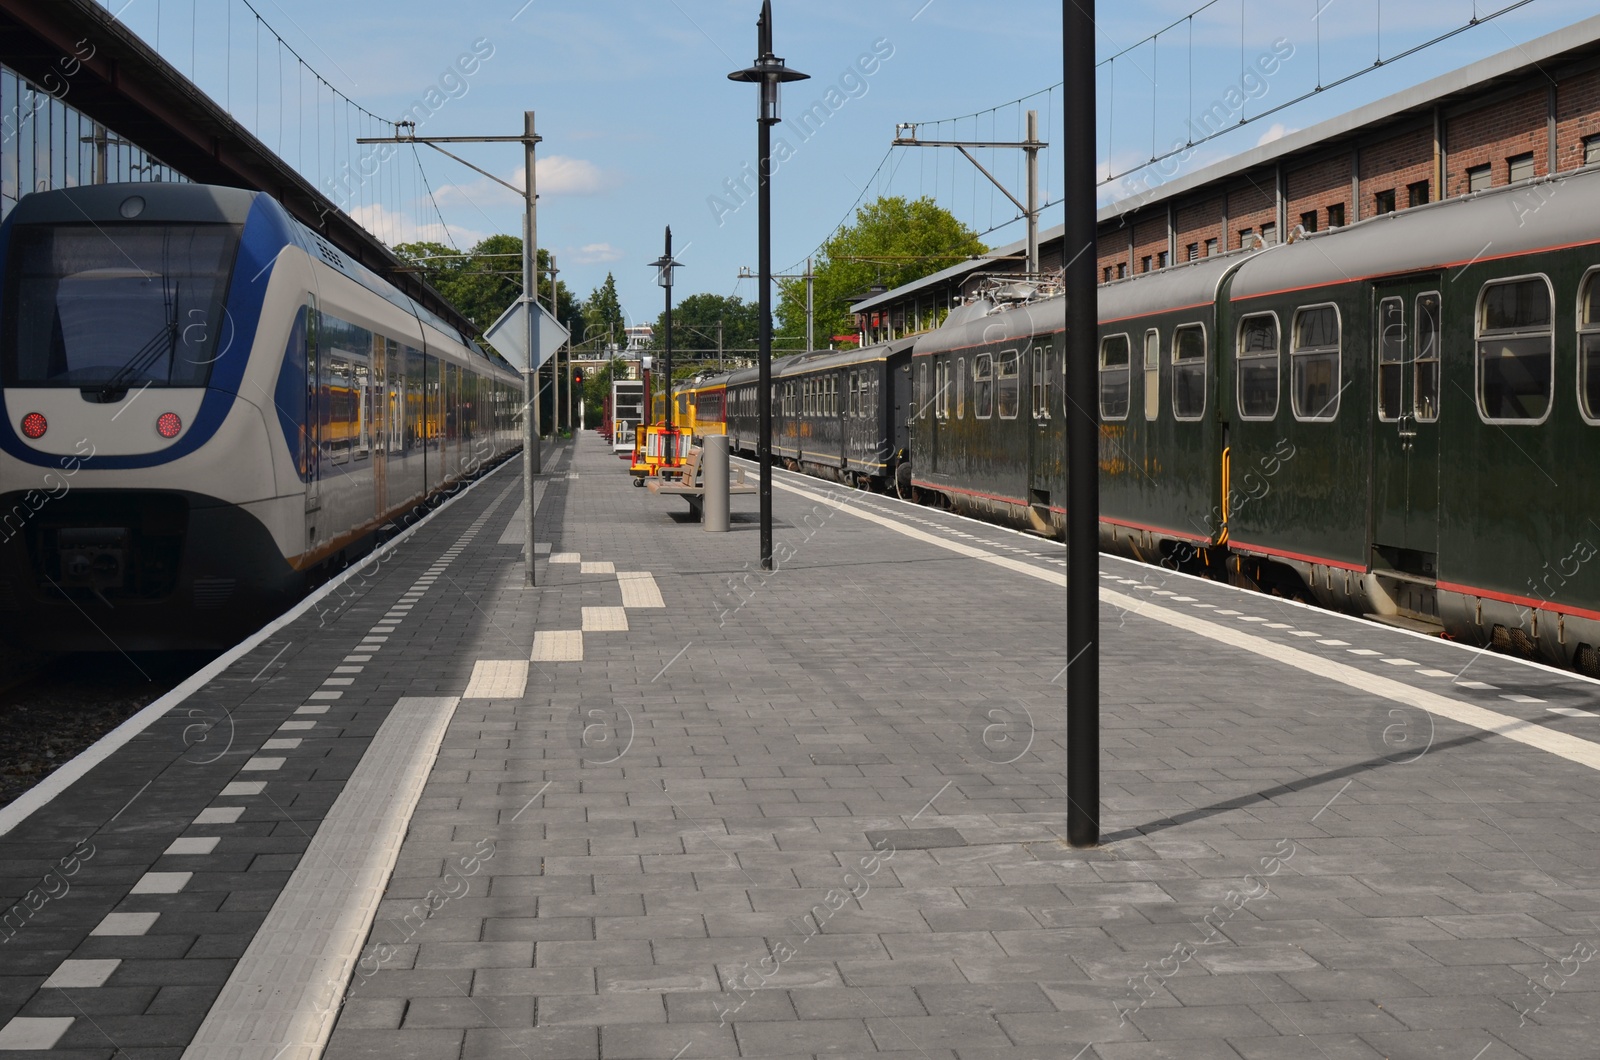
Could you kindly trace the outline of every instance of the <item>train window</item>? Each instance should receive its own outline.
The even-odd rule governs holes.
[[[1380,303],[1378,313],[1378,378],[1377,409],[1379,420],[1393,423],[1402,413],[1403,362],[1405,345],[1403,300],[1399,298],[1385,298]]]
[[[829,377],[827,384],[828,388],[827,395],[827,415],[834,416],[838,414],[838,381],[837,377]]]
[[[1146,421],[1153,421],[1158,418],[1160,403],[1159,382],[1160,336],[1158,329],[1151,329],[1146,332],[1144,343],[1143,378],[1144,392],[1144,413]]]
[[[1044,420],[1050,418],[1049,404],[1050,382],[1049,347],[1037,346],[1031,350],[1030,376],[1032,400],[1032,414],[1035,419]]]
[[[1001,352],[997,369],[996,396],[999,416],[1003,419],[1016,419],[1019,413],[1020,401],[1020,352],[1015,350]]]
[[[964,356],[957,359],[956,365],[955,394],[955,417],[961,420],[964,416],[966,397],[966,359]]]
[[[1578,349],[1578,393],[1580,409],[1585,419],[1592,423],[1600,423],[1600,270],[1593,270],[1586,278],[1580,295]]]
[[[941,361],[936,364],[935,375],[935,383],[936,391],[933,397],[937,419],[949,419],[949,361]]]
[[[1130,341],[1126,334],[1105,337],[1101,342],[1100,363],[1099,399],[1101,418],[1109,420],[1121,420],[1126,418],[1129,405],[1129,381]]]
[[[974,357],[974,413],[976,419],[990,419],[993,409],[993,354],[983,353]]]
[[[1238,380],[1237,402],[1241,418],[1248,420],[1270,420],[1276,417],[1279,398],[1279,320],[1274,312],[1243,317],[1240,323],[1236,355]]]
[[[1553,387],[1553,365],[1552,292],[1547,278],[1538,276],[1487,283],[1481,292],[1477,317],[1477,374],[1479,413],[1487,422],[1526,422],[1542,420],[1549,412]]]
[[[1332,420],[1337,416],[1341,389],[1341,326],[1337,307],[1330,305],[1298,309],[1295,316],[1291,349],[1291,394],[1294,416],[1300,420]]]
[[[1421,422],[1433,422],[1439,418],[1440,379],[1440,334],[1441,324],[1439,292],[1428,292],[1417,297],[1415,307],[1413,407],[1413,415]]]
[[[1174,418],[1181,420],[1196,420],[1202,417],[1206,408],[1207,390],[1206,332],[1203,325],[1191,324],[1175,328],[1172,347],[1172,402]]]

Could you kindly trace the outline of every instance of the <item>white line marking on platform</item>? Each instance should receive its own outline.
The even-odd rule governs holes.
[[[1287,623],[1274,622],[1266,624],[1265,628],[1275,629],[1292,630],[1292,626]]]
[[[549,562],[554,563],[573,564],[581,562],[581,553],[567,552],[554,554],[550,557]]]
[[[648,572],[616,572],[621,593],[623,606],[627,608],[664,608],[665,604],[657,584],[652,574]]]
[[[398,700],[326,817],[317,829],[303,857],[183,1055],[188,1060],[228,1057],[234,1060],[305,1060],[322,1055],[340,1008],[337,1003],[353,971],[418,800],[458,702],[457,698],[408,697]]]
[[[462,698],[479,699],[520,699],[525,694],[529,664],[526,660],[478,660]]]
[[[583,633],[577,630],[568,631],[540,631],[535,633],[530,661],[542,662],[583,661]]]
[[[1365,657],[1378,656],[1382,654],[1380,651],[1364,648],[1349,648],[1349,653]]]
[[[586,561],[581,563],[580,574],[615,574],[614,562],[610,561]]]
[[[1341,647],[1348,646],[1349,642],[1337,639],[1319,639],[1317,643],[1328,646],[1337,647]]]
[[[315,721],[298,721],[290,720],[282,723],[279,727],[278,731],[301,731],[313,729],[317,724]]]
[[[626,607],[582,607],[582,631],[589,632],[629,631]]]
[[[175,839],[164,852],[164,855],[207,855],[213,852],[220,841],[220,837],[192,837]]]
[[[1403,658],[1383,658],[1381,661],[1387,664],[1397,666],[1410,666],[1414,667],[1419,665],[1417,661]]]
[[[221,793],[221,797],[247,797],[259,795],[265,788],[265,782],[245,781],[234,781],[225,786]]]
[[[1313,631],[1295,630],[1291,630],[1289,635],[1303,638],[1308,637],[1320,637],[1319,633]],[[1325,643],[1322,640],[1318,643]]]
[[[1448,671],[1430,668],[1423,668],[1416,671],[1418,674],[1434,678],[1450,678],[1455,675]]]
[[[363,663],[371,661],[371,655],[361,655],[349,655],[344,657],[343,662],[350,663]]]
[[[48,988],[95,988],[104,985],[120,964],[122,959],[69,959],[64,961],[41,986]]]
[[[1522,704],[1541,704],[1547,702],[1546,700],[1525,695],[1519,694],[1502,694],[1499,698],[1512,702]]]
[[[160,913],[143,912],[141,913],[108,913],[90,934],[97,936],[144,936],[159,918]]]
[[[194,875],[190,872],[148,872],[132,886],[131,894],[173,894],[181,892]]]
[[[325,704],[306,704],[296,709],[295,714],[300,715],[324,715],[328,713],[331,708]]]
[[[248,760],[241,767],[241,771],[276,771],[282,767],[287,759],[280,757],[256,757]]]
[[[1454,683],[1462,687],[1471,688],[1479,690],[1497,690],[1499,686],[1481,681],[1471,680],[1473,681],[1456,681]]]
[[[11,1051],[40,1051],[52,1049],[74,1023],[74,1017],[19,1017],[13,1018],[0,1029],[0,1050]]]
[[[1574,718],[1589,718],[1600,717],[1600,714],[1575,708],[1561,706],[1563,707],[1548,707],[1547,712]]]
[[[342,698],[343,693],[336,691],[323,691],[319,690],[310,694],[307,698],[311,700],[336,700]]]
[[[202,810],[191,823],[197,825],[226,824],[237,823],[244,811],[244,807],[215,807]]]
[[[261,750],[286,750],[298,748],[302,742],[302,738],[275,738],[266,740],[262,745]]]
[[[1242,629],[1224,625],[1101,587],[1099,600],[1135,614],[1254,654],[1379,697],[1426,710],[1432,714],[1551,753],[1592,769],[1600,770],[1600,744],[1372,673],[1280,643]],[[917,540],[1064,588],[1065,574],[974,547],[945,540],[886,517],[873,514],[840,500],[776,481],[777,488],[835,508]]]

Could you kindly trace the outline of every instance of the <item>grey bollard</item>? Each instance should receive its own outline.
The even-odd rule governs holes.
[[[703,498],[703,530],[709,532],[729,532],[729,458],[726,435],[708,435],[703,442],[702,465],[702,479],[705,490]]]

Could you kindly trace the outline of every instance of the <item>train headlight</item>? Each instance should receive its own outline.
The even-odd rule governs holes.
[[[164,438],[171,439],[177,437],[182,429],[182,424],[178,414],[171,412],[166,412],[159,417],[156,424],[158,433]]]
[[[41,413],[33,412],[24,416],[21,422],[21,428],[24,435],[30,439],[38,439],[46,433],[48,426],[46,418]]]

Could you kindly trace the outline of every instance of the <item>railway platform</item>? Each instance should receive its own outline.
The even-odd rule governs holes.
[[[1102,846],[1078,851],[1064,843],[1064,565],[1060,545],[788,473],[775,473],[777,572],[757,570],[756,497],[734,497],[732,531],[705,534],[676,501],[637,490],[605,443],[586,435],[549,454],[538,500],[538,588],[523,587],[520,461],[506,463],[321,595],[169,697],[0,818],[0,1057],[519,1060],[878,1057],[900,1060],[1254,1060],[1279,1057],[1593,1060],[1600,1021],[1600,685],[1579,676],[1110,557],[1102,558]]]

